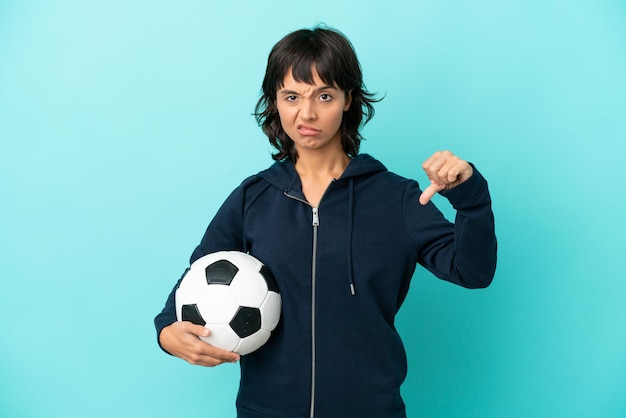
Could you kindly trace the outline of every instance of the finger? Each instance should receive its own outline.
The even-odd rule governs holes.
[[[225,363],[235,363],[240,360],[240,356],[236,353],[219,348],[210,344],[205,341],[198,339],[193,344],[188,351],[186,360],[191,364],[212,367]]]
[[[187,322],[188,332],[192,333],[199,337],[208,337],[210,334],[210,329],[205,327],[206,326],[194,324],[190,322]]]
[[[439,181],[444,184],[447,184],[455,181],[457,176],[457,172],[455,168],[460,160],[460,159],[449,152],[444,152],[438,162],[440,165],[437,167],[436,176]]]
[[[240,357],[237,353],[219,348],[200,338],[199,339],[199,350],[201,350],[199,353],[210,357],[218,360],[221,362],[234,362],[239,361]],[[210,329],[200,325],[194,325],[195,329],[193,333],[200,337],[208,337],[210,334]]]
[[[461,160],[457,157],[453,156],[445,162],[438,172],[438,175],[442,183],[447,185],[454,184],[457,180],[459,175],[460,169],[460,164]]]
[[[428,176],[431,180],[437,183],[445,183],[447,172],[448,171],[446,165],[451,157],[453,156],[451,152],[447,151],[437,151],[429,158],[423,163],[422,167]]]
[[[239,356],[234,353],[229,353],[234,355],[237,357],[223,357],[218,354],[191,353],[190,353],[188,357],[184,359],[190,363],[190,364],[203,366],[208,367],[214,367],[226,363],[235,363],[240,360]]]
[[[236,353],[231,351],[224,350],[209,344],[210,349],[207,349],[207,354],[213,358],[218,360],[222,362],[227,362],[234,363],[240,360],[240,356]]]
[[[424,167],[430,179],[440,184],[444,184],[446,190],[459,184],[471,177],[473,170],[470,164],[456,156],[449,151],[442,151],[436,153],[424,163]]]
[[[190,363],[196,365],[200,365],[209,367],[213,367],[226,362],[234,363],[240,360],[240,356],[236,353],[222,349],[212,345],[201,338],[210,336],[210,329],[201,325],[197,325],[187,321],[179,323],[185,333],[189,338],[185,338],[187,348],[181,351],[181,357]]]
[[[238,358],[234,360],[220,358],[205,354],[194,353],[190,353],[184,360],[191,364],[196,365],[207,367],[215,367],[225,363],[236,363],[238,360]]]
[[[473,170],[470,164],[463,160],[457,157],[453,158],[448,165],[447,163],[445,169],[446,182],[447,186],[452,186],[447,188],[453,187],[463,182],[472,176]]]
[[[433,163],[435,161],[438,159],[441,153],[440,151],[437,151],[423,162],[422,166],[425,171],[429,171],[428,170]]]
[[[426,205],[432,198],[436,193],[442,190],[443,190],[443,186],[440,185],[435,183],[433,183],[425,189],[422,193],[419,198],[419,201],[421,205]]]

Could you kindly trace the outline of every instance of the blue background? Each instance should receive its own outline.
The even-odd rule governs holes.
[[[475,163],[491,183],[501,258],[493,287],[471,292],[434,279],[420,270],[397,321],[408,351],[410,372],[403,389],[410,417],[626,417],[626,275],[623,270],[626,202],[623,183],[626,130],[626,3],[617,0],[393,1],[365,4],[359,1],[265,2],[66,0],[33,2],[4,0],[0,4],[0,416],[7,417],[233,417],[239,366],[202,369],[165,355],[157,348],[152,322],[216,209],[240,180],[270,164],[270,148],[252,117],[270,47],[289,31],[324,22],[343,31],[355,44],[369,89],[387,95],[366,130],[363,148],[399,174],[426,181],[419,164],[437,149],[448,149]],[[438,197],[436,203],[451,216],[447,202]]]

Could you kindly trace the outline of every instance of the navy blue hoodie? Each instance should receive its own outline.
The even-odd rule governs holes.
[[[441,279],[469,288],[481,288],[489,285],[494,275],[496,262],[496,242],[490,196],[486,181],[477,170],[466,182],[444,193],[457,211],[455,223],[450,223],[432,203],[422,206],[418,201],[421,191],[417,183],[389,172],[381,163],[368,155],[362,154],[352,159],[342,176],[331,183],[317,208],[311,208],[302,192],[300,180],[291,161],[277,162],[268,169],[245,180],[227,199],[210,224],[201,242],[192,255],[191,262],[208,253],[223,250],[246,251],[263,262],[275,276],[282,296],[283,306],[281,321],[267,344],[257,351],[241,358],[241,379],[237,402],[238,418],[357,417],[393,418],[406,416],[399,389],[406,376],[406,357],[403,345],[394,325],[394,318],[406,296],[416,265],[420,264]],[[157,333],[175,321],[175,286],[163,310],[155,319]]]

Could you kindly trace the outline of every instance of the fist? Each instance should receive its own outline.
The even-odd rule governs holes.
[[[473,174],[473,170],[470,164],[456,156],[449,151],[437,151],[421,165],[431,183],[423,192],[419,199],[420,204],[425,205],[431,200],[435,193],[455,187],[467,180]]]

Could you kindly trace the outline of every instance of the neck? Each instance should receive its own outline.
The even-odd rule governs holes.
[[[295,165],[296,170],[301,177],[328,178],[332,178],[336,179],[340,177],[349,163],[350,159],[342,150],[331,154],[325,153],[314,153],[306,152],[298,155],[298,159]]]

